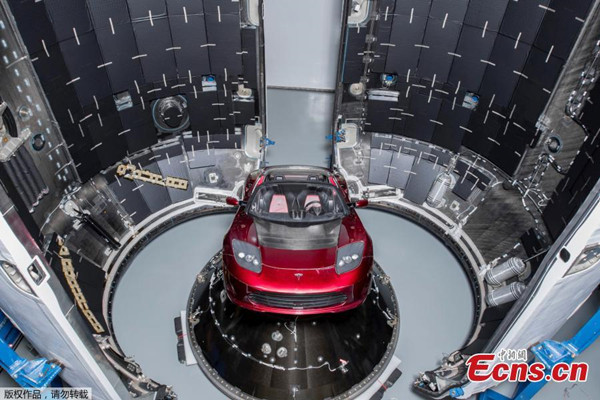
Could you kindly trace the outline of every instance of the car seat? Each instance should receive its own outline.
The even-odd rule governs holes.
[[[286,196],[283,194],[273,194],[270,203],[269,209],[269,213],[288,213],[288,206]]]

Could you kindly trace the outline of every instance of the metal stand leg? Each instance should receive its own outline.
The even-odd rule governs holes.
[[[21,387],[45,388],[55,379],[62,369],[58,364],[52,363],[43,358],[32,360],[28,360],[21,357],[13,350],[14,341],[10,339],[14,337],[14,331],[18,332],[4,314],[0,313],[0,365]]]

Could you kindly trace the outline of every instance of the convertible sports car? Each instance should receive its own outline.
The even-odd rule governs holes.
[[[227,198],[228,204],[240,206],[229,230],[224,239],[223,252],[223,268],[226,291],[230,301],[242,307],[256,311],[298,315],[339,312],[352,309],[361,305],[370,290],[373,259],[372,242],[354,208],[366,206],[368,200],[360,200],[355,203],[350,203],[345,179],[327,169],[315,167],[286,166],[265,168],[251,173],[246,182],[242,202],[232,197]]]

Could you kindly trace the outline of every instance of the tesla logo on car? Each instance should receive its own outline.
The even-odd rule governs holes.
[[[300,279],[303,275],[302,273],[301,273],[296,273],[294,274],[299,281]]]

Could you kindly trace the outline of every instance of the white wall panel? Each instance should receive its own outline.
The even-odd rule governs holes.
[[[265,30],[266,80],[267,86],[295,87],[309,89],[334,89],[335,87],[341,29],[342,0],[264,0]]]

